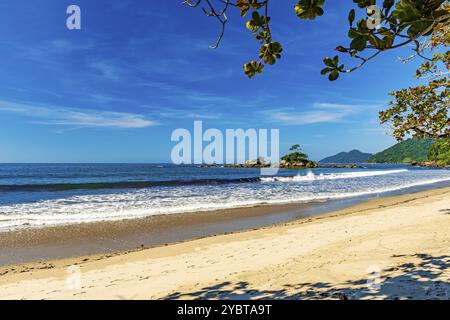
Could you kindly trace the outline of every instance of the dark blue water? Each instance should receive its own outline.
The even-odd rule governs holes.
[[[251,177],[259,176],[259,169],[231,168],[210,168],[199,166],[178,166],[170,164],[0,164],[0,185],[29,185],[62,184],[110,183],[125,182],[178,181],[200,179],[229,179]]]

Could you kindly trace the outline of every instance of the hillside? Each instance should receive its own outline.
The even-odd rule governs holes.
[[[337,154],[333,156],[331,156],[321,160],[320,163],[346,164],[353,163],[362,163],[367,162],[368,158],[372,156],[372,154],[368,153],[364,153],[358,150],[353,150],[349,152],[342,152]]]
[[[419,162],[427,160],[429,151],[432,145],[435,141],[431,139],[409,139],[393,146],[383,151],[376,154],[368,159],[367,162],[372,163],[406,163]]]

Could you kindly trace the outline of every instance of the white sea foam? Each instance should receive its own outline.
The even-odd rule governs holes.
[[[397,170],[373,171],[364,171],[350,172],[340,173],[320,174],[316,175],[311,171],[304,175],[300,175],[288,177],[269,177],[261,178],[261,182],[299,182],[304,181],[325,180],[346,179],[353,178],[357,178],[377,176],[404,173],[409,171],[406,169],[401,169]]]
[[[322,201],[372,195],[399,190],[411,187],[436,183],[450,180],[450,171],[438,170],[431,172],[423,172],[403,170],[390,170],[388,171],[372,171],[328,174],[323,176],[356,177],[362,178],[351,183],[343,178],[315,179],[316,183],[300,184],[271,184],[261,183],[215,186],[170,187],[124,191],[67,196],[63,198],[0,206],[0,231],[88,222],[130,219],[158,215],[249,207],[267,204],[281,204]],[[383,173],[383,177],[377,177]]]

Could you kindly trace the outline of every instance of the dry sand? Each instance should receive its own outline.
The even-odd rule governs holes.
[[[370,299],[377,298],[400,299],[450,299],[450,188],[443,188],[419,193],[372,200],[354,207],[313,218],[256,230],[205,238],[171,245],[131,252],[89,256],[46,262],[38,262],[0,268],[0,299],[197,299],[313,299],[336,298],[345,295],[351,299]]]

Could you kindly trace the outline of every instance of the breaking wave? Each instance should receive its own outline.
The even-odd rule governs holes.
[[[306,181],[325,180],[346,179],[353,178],[368,177],[386,175],[402,173],[408,172],[408,169],[400,169],[396,170],[376,171],[349,172],[343,173],[317,174],[319,175],[314,174],[311,170],[307,175],[301,175],[286,177],[273,177],[261,178],[261,182],[297,182]]]

